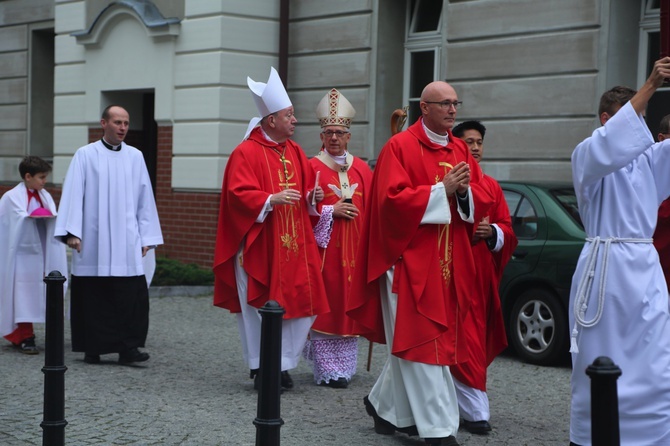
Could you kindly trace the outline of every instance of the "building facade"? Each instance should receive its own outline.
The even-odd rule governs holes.
[[[373,160],[390,134],[390,116],[394,109],[409,106],[409,122],[416,120],[421,89],[430,81],[440,79],[450,81],[464,103],[457,120],[480,119],[488,126],[485,171],[500,180],[570,180],[570,153],[597,126],[596,113],[600,93],[616,84],[640,87],[660,51],[659,0],[289,0],[0,0],[0,192],[19,182],[17,166],[23,156],[33,153],[54,162],[51,192],[57,197],[74,150],[101,136],[99,120],[103,107],[115,102],[130,111],[131,127],[127,142],[141,149],[149,166],[166,242],[157,254],[210,267],[212,260],[221,183],[227,157],[240,141],[250,118],[257,114],[245,79],[266,80],[273,65],[284,79],[299,120],[295,138],[310,157],[320,150],[319,125],[313,110],[325,92],[334,87],[343,92],[357,110],[350,146],[352,153]],[[652,131],[665,113],[666,91],[656,96],[646,115]]]

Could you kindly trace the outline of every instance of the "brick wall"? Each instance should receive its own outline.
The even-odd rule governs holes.
[[[50,175],[47,179],[47,184],[45,188],[52,196],[57,206],[59,202],[61,194],[61,188],[55,186],[51,183],[48,183],[52,180]],[[16,186],[16,184],[2,184],[0,187],[0,197],[6,192],[10,190]]]
[[[174,192],[171,187],[173,134],[171,126],[158,126],[158,133],[157,176],[156,195],[158,210],[162,227],[165,245],[159,248],[156,254],[165,256],[189,263],[196,263],[207,268],[212,267],[218,215],[220,193]]]

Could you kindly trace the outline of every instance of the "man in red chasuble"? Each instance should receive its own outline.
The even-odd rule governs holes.
[[[518,241],[512,229],[510,214],[502,189],[496,180],[490,176],[484,174],[480,182],[482,187],[487,187],[494,199],[494,203],[489,212],[478,224],[472,243],[478,276],[478,295],[471,303],[466,334],[470,360],[451,367],[458,398],[460,414],[463,419],[462,427],[471,433],[482,435],[488,433],[491,429],[489,422],[490,415],[489,402],[486,390],[487,368],[496,356],[507,347],[506,332],[498,289],[504,268],[517,245]],[[453,128],[453,134],[466,142],[473,157],[480,163],[484,152],[485,125],[478,121],[466,121]]]
[[[315,175],[301,147],[289,139],[293,134],[297,121],[292,104],[276,71],[272,68],[268,83],[247,81],[260,116],[251,120],[244,139],[231,154],[224,173],[214,263],[215,281],[214,304],[237,314],[238,326],[242,343],[244,358],[258,387],[260,348],[261,318],[258,310],[269,300],[277,301],[285,310],[282,331],[281,386],[287,389],[294,387],[288,371],[296,367],[315,316],[329,310],[320,269],[319,252],[313,235],[310,214],[317,215],[312,203],[313,193],[316,203],[323,199],[323,190],[315,185]]]
[[[348,144],[351,136],[350,129],[355,110],[348,100],[336,89],[331,89],[318,104],[316,111],[322,130],[320,135],[322,147],[319,153],[309,161],[318,175],[320,184],[326,196],[319,206],[320,220],[314,229],[321,256],[320,262],[331,312],[318,316],[312,328],[305,351],[307,358],[312,361],[315,383],[336,388],[346,388],[357,370],[358,339],[354,334],[354,321],[345,314],[345,305],[348,298],[362,223],[365,213],[365,203],[372,178],[372,171],[366,162],[348,152]]]
[[[421,117],[408,129],[393,136],[382,149],[373,175],[368,214],[362,230],[348,310],[348,314],[365,327],[364,335],[373,342],[388,343],[390,354],[379,378],[364,401],[367,413],[373,417],[376,433],[390,435],[396,431],[419,436],[428,444],[457,445],[456,435],[459,424],[459,413],[456,393],[449,366],[468,360],[464,327],[471,300],[475,295],[476,271],[470,242],[474,234],[475,226],[488,212],[493,200],[486,190],[479,187],[480,169],[465,143],[451,134],[460,101],[454,89],[448,83],[437,81],[425,86],[420,99]]]

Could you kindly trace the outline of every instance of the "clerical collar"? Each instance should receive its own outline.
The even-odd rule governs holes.
[[[266,133],[262,127],[260,129],[265,139],[271,142],[277,144],[281,144],[275,141]]]
[[[428,129],[422,119],[422,122],[423,128],[430,141],[441,146],[445,146],[449,143],[448,135],[440,135]]]
[[[341,165],[345,165],[346,163],[346,159],[348,154],[346,150],[343,154],[344,155],[334,155],[330,154],[327,150],[324,149],[327,155],[331,157],[337,164]]]
[[[121,149],[121,144],[114,146],[105,141],[104,138],[101,138],[101,141],[104,146],[108,149],[114,151],[120,151]]]

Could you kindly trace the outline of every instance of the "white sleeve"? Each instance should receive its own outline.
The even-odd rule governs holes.
[[[429,201],[420,224],[447,224],[451,223],[452,217],[447,196],[444,188],[444,184],[440,182],[432,186],[430,194]],[[470,223],[474,223],[474,205],[470,188],[468,188],[467,195],[469,202],[469,215],[464,214],[459,206],[457,206],[459,214],[463,220]]]
[[[449,224],[451,221],[451,213],[446,193],[444,188],[444,184],[440,182],[432,186],[430,192],[429,201],[420,224]]]
[[[494,223],[490,225],[496,228],[496,243],[494,247],[491,251],[493,252],[497,252],[501,250],[504,245],[504,234],[503,232],[497,224]]]
[[[577,189],[590,186],[609,174],[616,171],[625,166],[654,144],[654,140],[642,116],[636,113],[629,101],[601,127],[595,130],[591,136],[579,144],[573,152],[571,159],[573,174],[573,180]],[[578,196],[581,191],[577,190]]]
[[[272,195],[269,195],[264,206],[256,219],[257,224],[258,223],[263,223],[269,213],[273,210],[273,206],[270,204],[270,200]]]

